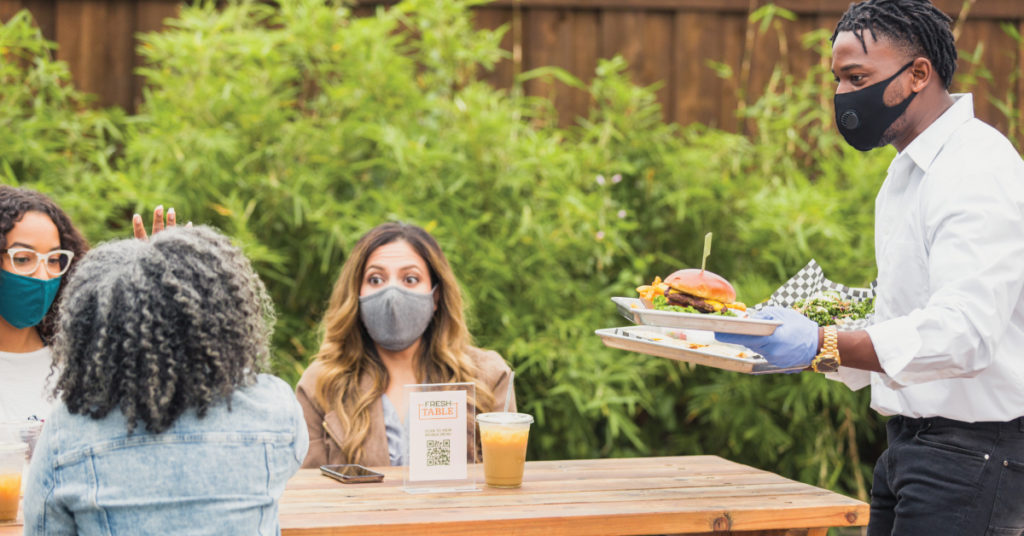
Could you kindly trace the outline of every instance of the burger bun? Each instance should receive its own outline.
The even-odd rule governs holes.
[[[710,271],[691,268],[675,271],[664,279],[664,283],[675,290],[705,299],[713,300],[727,304],[735,302],[736,294],[732,285],[724,278]]]

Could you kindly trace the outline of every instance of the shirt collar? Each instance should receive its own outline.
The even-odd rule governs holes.
[[[952,95],[954,102],[949,108],[910,143],[901,154],[905,153],[920,168],[926,172],[946,142],[957,128],[974,117],[973,100],[971,93]]]

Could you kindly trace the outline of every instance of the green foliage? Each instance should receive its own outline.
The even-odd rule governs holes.
[[[344,5],[315,0],[260,2],[238,0],[185,7],[169,29],[141,36],[147,86],[140,112],[129,119],[117,110],[89,110],[68,82],[67,67],[50,59],[51,48],[20,14],[0,30],[0,48],[19,60],[0,63],[0,142],[3,179],[53,193],[94,240],[128,236],[129,215],[160,203],[175,206],[180,218],[220,227],[246,249],[272,293],[280,318],[274,340],[274,372],[294,383],[319,344],[318,322],[339,267],[357,237],[381,221],[399,219],[421,224],[438,238],[456,271],[470,305],[468,320],[479,345],[497,350],[515,367],[520,407],[537,417],[530,448],[531,459],[711,453],[863,497],[881,437],[866,396],[814,375],[751,377],[605,348],[592,331],[622,323],[608,297],[633,294],[634,287],[682,267],[698,266],[705,232],[716,233],[708,268],[731,278],[746,302],[756,304],[811,258],[817,258],[831,279],[862,287],[873,278],[872,200],[893,154],[887,150],[863,154],[846,147],[832,126],[830,75],[818,68],[802,79],[779,70],[763,97],[743,108],[749,136],[665,123],[653,89],[632,84],[621,57],[601,61],[589,86],[553,67],[523,74],[520,81],[542,76],[589,91],[595,106],[571,128],[559,128],[549,101],[487,86],[477,76],[501,58],[501,31],[474,31],[467,0],[409,0],[358,18]],[[766,32],[792,16],[784,10],[762,10],[757,21]],[[827,47],[820,32],[807,38],[807,46]]]
[[[837,291],[827,291],[811,298],[797,301],[793,304],[793,308],[799,311],[820,326],[836,325],[848,320],[856,320],[868,317],[874,310],[874,298],[870,298],[859,301],[843,299]]]
[[[112,215],[117,219],[118,205],[95,202],[104,199],[122,199],[127,183],[112,173],[111,162],[123,141],[124,113],[118,110],[95,110],[89,107],[89,98],[72,87],[68,65],[50,58],[56,45],[44,40],[39,30],[33,25],[28,11],[21,11],[0,27],[0,161],[0,181],[7,184],[32,186],[59,199],[66,210],[78,220],[89,237],[102,237]]]

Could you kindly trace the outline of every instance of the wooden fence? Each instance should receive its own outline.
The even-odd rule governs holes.
[[[20,9],[28,9],[45,37],[58,43],[57,58],[67,62],[76,85],[82,90],[95,94],[100,105],[118,105],[129,111],[134,111],[142,95],[143,78],[133,73],[143,60],[135,53],[136,33],[162,29],[165,18],[176,17],[182,2],[169,0],[0,0],[0,21],[6,21]]]
[[[777,0],[773,3],[797,13],[798,21],[784,23],[784,37],[770,31],[762,35],[748,21],[749,14],[768,0],[500,0],[474,9],[478,28],[509,27],[502,44],[512,55],[486,77],[498,87],[510,87],[517,73],[547,64],[562,67],[585,82],[591,80],[598,59],[621,53],[629,62],[631,75],[639,84],[662,83],[658,93],[666,119],[686,124],[695,121],[734,131],[741,127],[736,117],[740,86],[756,97],[779,62],[793,73],[802,73],[812,64],[829,61],[818,53],[801,47],[801,36],[813,30],[832,29],[851,0]],[[97,95],[100,105],[119,105],[131,112],[138,106],[143,80],[133,73],[141,61],[134,51],[136,33],[161,29],[163,19],[177,15],[181,0],[0,0],[0,20],[6,20],[19,9],[28,8],[46,36],[59,44],[57,56],[69,63],[77,87]],[[956,20],[964,6],[970,6],[964,25],[959,30],[959,49],[972,52],[979,43],[985,43],[984,67],[992,73],[992,82],[982,82],[975,88],[977,115],[1014,136],[1021,134],[989,97],[1005,101],[1011,94],[1018,114],[1024,112],[1024,80],[1018,75],[1024,68],[1024,50],[1002,27],[1008,24],[1024,34],[1024,0],[933,0]],[[585,113],[589,104],[586,93],[561,85],[532,80],[526,87],[528,93],[552,97],[564,124]],[[728,80],[717,77],[708,62],[729,64],[736,76]],[[389,0],[358,0],[359,11],[367,12]],[[960,72],[971,69],[970,63],[961,59]]]

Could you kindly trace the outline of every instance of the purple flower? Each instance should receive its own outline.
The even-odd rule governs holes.
[[[596,182],[601,186],[605,185],[606,181],[605,177],[600,174],[596,176]]]
[[[619,183],[622,179],[622,175],[620,174],[614,174],[612,178],[612,183],[615,184]]]
[[[605,238],[605,234],[604,231],[599,231],[595,234],[595,238],[599,241],[603,240]]]
[[[624,209],[620,209],[617,214],[617,215],[619,219],[623,219],[626,217],[627,213],[628,212]]]

